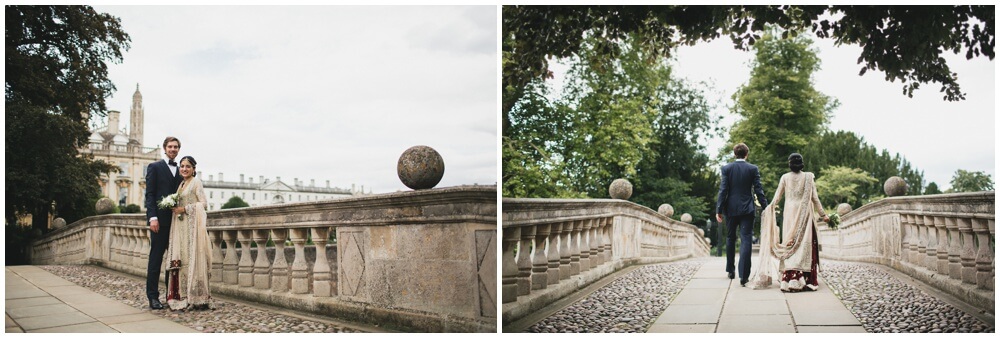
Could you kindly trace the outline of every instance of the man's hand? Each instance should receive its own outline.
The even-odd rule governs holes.
[[[723,218],[721,214],[716,214],[716,218],[719,223],[723,222]]]
[[[823,219],[825,223],[826,222],[829,223],[830,221],[830,217],[828,215],[824,215]]]
[[[154,232],[154,233],[158,233],[159,228],[159,224],[158,219],[156,220],[151,220],[150,223],[150,230]]]

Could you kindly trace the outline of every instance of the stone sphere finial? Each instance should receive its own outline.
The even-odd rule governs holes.
[[[691,223],[692,220],[692,216],[688,213],[684,213],[683,215],[682,213],[680,220],[685,223]]]
[[[58,218],[52,219],[51,228],[56,229],[61,228],[66,226],[66,222],[62,217]]]
[[[884,184],[884,190],[887,196],[891,197],[896,196],[901,196],[905,195],[908,189],[907,183],[901,178],[897,176],[891,176]]]
[[[837,206],[836,210],[838,215],[843,215],[848,213],[852,211],[853,210],[850,204],[844,203],[842,203]]]
[[[114,208],[115,204],[111,199],[106,197],[101,197],[95,205],[96,211],[98,215],[108,214],[112,213]]]
[[[658,213],[665,216],[669,218],[670,217],[674,214],[674,210],[672,206],[669,204],[661,204],[658,209]]]
[[[430,189],[437,185],[443,177],[445,167],[443,159],[437,151],[427,146],[419,145],[410,148],[403,152],[398,161],[397,166],[397,172],[398,176],[404,185],[415,190]]]
[[[627,200],[631,196],[632,192],[632,185],[627,179],[620,178],[613,181],[609,187],[609,193],[612,198],[617,199]]]

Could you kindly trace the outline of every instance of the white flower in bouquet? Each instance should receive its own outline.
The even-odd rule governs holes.
[[[165,210],[173,208],[177,206],[178,200],[178,194],[174,193],[166,196],[158,202],[158,207]],[[183,215],[179,215],[178,219],[183,221]]]

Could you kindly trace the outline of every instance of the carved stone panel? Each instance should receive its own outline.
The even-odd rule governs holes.
[[[496,230],[480,230],[475,232],[477,265],[479,292],[480,314],[485,317],[496,318],[496,298],[497,260],[496,254],[497,250],[496,245]]]
[[[363,285],[366,261],[365,253],[366,249],[367,237],[363,231],[346,231],[338,234],[339,241],[338,245],[341,249],[341,273],[340,280],[344,282],[342,291],[345,296],[356,296],[361,293]]]

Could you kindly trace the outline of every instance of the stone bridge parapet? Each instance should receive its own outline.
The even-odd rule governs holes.
[[[674,220],[643,206],[628,201],[605,199],[515,199],[505,198],[502,202],[502,226],[503,232],[502,255],[502,325],[506,325],[530,314],[604,277],[629,265],[672,261],[692,257],[708,256],[710,246],[702,230],[690,224]]]
[[[496,237],[496,187],[465,186],[375,195],[333,200],[212,211],[208,213],[208,229],[212,244],[211,288],[213,292],[249,301],[310,312],[402,330],[438,332],[496,332]],[[143,215],[106,215],[87,218],[51,233],[33,243],[31,264],[93,264],[140,276],[145,275],[149,249],[148,232]]]
[[[841,216],[841,222],[837,228],[819,226],[820,257],[841,260],[876,263],[891,267],[993,314],[995,303],[995,267],[994,263],[995,241],[995,191],[899,197],[891,197],[871,203]]]

